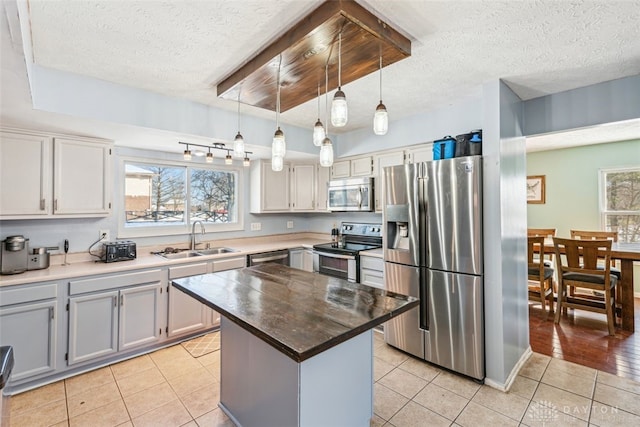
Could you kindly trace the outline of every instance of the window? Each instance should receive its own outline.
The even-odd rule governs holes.
[[[135,236],[189,233],[192,222],[199,220],[205,224],[207,231],[222,231],[242,229],[241,215],[239,211],[239,169],[224,167],[214,165],[207,167],[200,165],[162,164],[131,160],[124,160],[124,212],[122,217],[120,234],[131,237]]]
[[[605,230],[618,232],[618,238],[620,242],[640,242],[640,168],[631,168],[627,169],[605,170],[601,171],[602,186],[601,197],[601,211],[603,218],[602,222]]]

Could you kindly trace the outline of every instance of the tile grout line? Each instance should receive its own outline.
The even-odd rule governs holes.
[[[110,368],[114,365],[109,365],[109,367],[116,383],[116,387],[117,387],[121,397],[124,406],[127,413],[129,420],[127,420],[133,424],[133,420],[131,414],[124,398],[124,396],[116,378],[112,368]]]

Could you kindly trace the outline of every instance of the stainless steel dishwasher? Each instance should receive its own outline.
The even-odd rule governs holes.
[[[271,262],[280,264],[288,266],[290,265],[290,258],[288,248],[283,250],[272,251],[247,255],[247,265],[250,266],[258,265],[264,263]]]

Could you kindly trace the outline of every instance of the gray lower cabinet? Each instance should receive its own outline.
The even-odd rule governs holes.
[[[70,293],[68,309],[69,319],[68,365],[71,365],[135,348],[151,345],[160,341],[165,326],[162,313],[163,291],[166,281],[161,270],[154,270],[95,278],[71,281],[69,285]]]
[[[15,360],[15,365],[12,372],[12,382],[17,382],[44,375],[56,370],[57,308],[57,284],[37,284],[39,285],[18,286],[0,291],[0,346],[10,345],[14,348]]]
[[[360,283],[384,289],[384,260],[378,257],[368,256],[361,253],[360,256]]]
[[[169,304],[167,336],[173,337],[195,332],[218,326],[220,322],[220,314],[180,290],[173,288],[169,283],[168,290]],[[235,256],[233,257],[225,258],[179,266],[169,268],[169,280],[196,275],[246,267],[246,256]]]
[[[313,252],[311,249],[299,248],[294,249],[290,249],[290,267],[310,272],[313,272]]]
[[[168,324],[168,328],[167,332],[169,337],[177,336],[201,330],[211,325],[212,318],[211,309],[194,298],[179,290],[172,287],[169,283],[168,290],[169,301]],[[173,267],[169,268],[169,280],[200,274],[207,274],[210,262],[204,262],[182,266]]]

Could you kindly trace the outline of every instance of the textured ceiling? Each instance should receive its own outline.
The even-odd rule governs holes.
[[[412,57],[384,68],[383,98],[393,120],[401,117],[443,108],[464,98],[480,96],[482,83],[502,77],[524,100],[640,73],[640,0],[576,2],[560,1],[484,1],[358,0],[362,5],[404,33],[412,42]],[[121,1],[28,0],[31,37],[35,62],[44,67],[55,68],[235,111],[235,103],[215,98],[215,84],[320,4],[321,0],[215,0]],[[3,117],[21,118],[35,123],[19,38],[2,17],[2,96],[0,100]],[[36,118],[52,130],[76,129],[79,134],[96,135],[118,140],[122,144],[149,148],[161,146],[175,148],[175,135],[150,129],[111,125],[94,120],[79,120],[59,114],[39,113]],[[640,119],[616,125],[543,135],[526,139],[529,150],[639,138]],[[378,98],[378,73],[343,86],[349,101],[349,123],[344,131],[369,127]],[[310,101],[283,114],[282,122],[309,128],[317,118],[317,101]],[[243,113],[274,120],[273,113],[254,107],[242,107]],[[10,0],[3,0],[2,9],[6,6],[9,24],[16,11]]]
[[[482,82],[502,77],[522,99],[527,99],[636,74],[640,71],[640,1],[477,1],[367,0],[360,3],[404,33],[413,41],[411,57],[384,69],[383,98],[392,119],[443,107],[460,98],[479,95]],[[234,111],[235,103],[215,98],[215,84],[320,4],[320,0],[239,0],[97,1],[29,0],[34,60],[37,64],[204,103]],[[374,74],[342,87],[349,102],[349,123],[343,132],[369,126],[378,100],[378,75]],[[312,100],[283,114],[282,121],[309,128],[317,119],[316,102]],[[272,117],[273,113],[254,107],[246,107],[245,113],[263,117]]]

